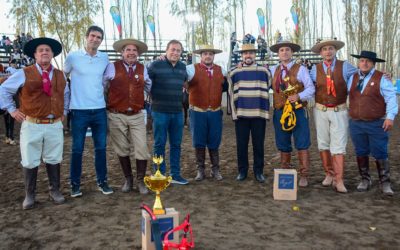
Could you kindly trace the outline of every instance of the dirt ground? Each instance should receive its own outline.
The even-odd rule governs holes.
[[[251,169],[247,180],[239,183],[235,179],[237,173],[234,125],[229,116],[224,116],[223,140],[220,151],[221,165],[224,180],[220,182],[209,179],[199,183],[194,181],[195,171],[194,154],[188,129],[185,129],[182,150],[182,175],[190,180],[190,184],[186,186],[172,186],[160,195],[166,207],[174,207],[181,212],[181,222],[185,214],[190,213],[194,232],[196,249],[396,249],[400,249],[400,167],[399,141],[400,129],[397,120],[390,141],[390,156],[393,188],[396,193],[390,198],[383,196],[379,189],[376,167],[371,160],[371,173],[373,180],[373,187],[369,192],[361,193],[356,191],[359,177],[352,145],[349,141],[346,163],[345,181],[349,194],[337,194],[330,188],[324,188],[320,184],[324,176],[316,144],[315,128],[311,117],[311,128],[312,134],[310,187],[299,189],[297,201],[274,201],[272,196],[273,168],[278,166],[279,159],[275,145],[272,123],[268,121],[265,145],[265,172],[267,179],[266,184],[260,184],[255,181]],[[89,137],[86,142],[83,167],[82,184],[83,198],[73,198],[69,197],[69,167],[71,147],[71,136],[65,135],[64,159],[62,166],[62,191],[66,198],[66,203],[62,205],[54,205],[48,198],[48,183],[45,168],[40,167],[37,188],[37,205],[35,209],[27,211],[21,209],[24,193],[23,179],[18,146],[5,145],[2,135],[0,149],[0,249],[141,249],[141,212],[139,207],[142,202],[152,205],[154,200],[154,194],[142,196],[136,191],[128,194],[119,191],[123,180],[117,157],[109,146],[107,150],[109,177],[109,183],[116,190],[114,194],[107,196],[97,191],[95,180],[93,143]],[[4,135],[4,125],[1,117],[0,133]],[[293,152],[293,163],[297,164],[297,155]],[[18,140],[19,125],[16,130]],[[152,141],[149,135],[149,146]],[[294,206],[300,208],[296,212]]]

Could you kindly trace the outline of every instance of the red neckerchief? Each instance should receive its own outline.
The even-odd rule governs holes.
[[[51,81],[49,77],[49,73],[50,73],[52,69],[52,65],[50,64],[49,68],[46,70],[45,70],[39,65],[42,71],[42,76],[41,74],[42,79],[43,91],[46,95],[51,96]]]
[[[128,68],[128,77],[131,79],[133,79],[134,73],[133,67],[137,64],[135,63],[131,65],[130,65],[124,61],[123,60],[124,66],[125,64]]]
[[[288,77],[288,70],[287,66],[286,66],[282,64],[279,66],[282,66],[282,69],[280,73],[277,81],[276,84],[277,93],[279,93],[282,89],[283,86],[285,90],[286,89],[288,85],[288,81],[285,81],[282,76],[282,73],[285,72],[285,78]]]
[[[212,72],[214,65],[213,65],[210,67],[209,67],[202,63],[200,63],[200,67],[206,70],[207,74],[210,79],[212,78]]]
[[[327,68],[326,81],[327,89],[327,93],[328,95],[332,94],[335,98],[336,96],[336,92],[334,82],[332,78],[331,63],[327,63],[325,60],[323,63]]]

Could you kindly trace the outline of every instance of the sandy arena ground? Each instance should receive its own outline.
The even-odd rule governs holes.
[[[299,189],[297,201],[274,201],[272,197],[273,168],[278,167],[279,159],[275,146],[272,123],[268,121],[265,145],[265,172],[267,179],[266,184],[260,184],[255,181],[251,169],[247,180],[239,183],[235,179],[237,173],[234,125],[230,118],[225,115],[223,138],[220,153],[223,181],[217,182],[209,178],[202,182],[195,182],[195,160],[189,130],[185,129],[182,147],[182,175],[190,180],[190,184],[186,186],[172,186],[162,193],[162,199],[166,207],[174,207],[182,213],[181,222],[185,214],[190,213],[195,237],[196,249],[383,249],[400,249],[400,162],[399,145],[400,126],[397,120],[390,141],[390,158],[392,173],[392,187],[396,193],[393,198],[384,197],[380,192],[375,165],[371,160],[371,173],[373,180],[373,189],[366,193],[356,192],[359,176],[352,145],[349,141],[346,163],[345,181],[349,194],[337,194],[330,188],[324,188],[320,184],[324,176],[316,144],[315,128],[312,119],[310,124],[312,133],[310,184],[308,188]],[[114,194],[107,196],[97,191],[95,180],[93,144],[91,138],[87,138],[84,156],[82,183],[83,198],[73,198],[69,197],[69,167],[71,147],[71,136],[65,135],[64,160],[62,164],[62,191],[66,198],[66,203],[62,205],[54,205],[48,198],[48,183],[45,168],[40,167],[37,186],[37,206],[34,210],[24,211],[20,207],[24,198],[24,189],[19,147],[6,145],[3,141],[4,125],[1,117],[0,128],[1,138],[0,153],[0,249],[141,249],[141,212],[139,208],[142,201],[152,206],[154,199],[153,193],[142,197],[137,191],[127,194],[120,191],[123,179],[117,158],[110,145],[107,150],[109,177],[109,183],[116,190]],[[294,151],[292,161],[297,166],[297,157]],[[16,131],[18,141],[19,128],[18,124]],[[298,211],[293,210],[294,205],[298,207]],[[149,146],[152,143],[149,135]],[[210,168],[208,163],[207,172]]]

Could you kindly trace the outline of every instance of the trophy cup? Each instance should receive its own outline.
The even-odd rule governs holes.
[[[170,176],[167,177],[161,174],[160,169],[160,165],[163,161],[163,157],[162,156],[156,157],[158,156],[153,156],[153,161],[157,166],[157,170],[154,175],[144,177],[144,182],[147,187],[151,190],[156,193],[156,198],[153,207],[153,213],[156,215],[162,215],[166,214],[165,210],[162,204],[160,196],[161,191],[165,190],[170,184],[172,180],[172,177]]]
[[[292,95],[297,94],[298,90],[297,87],[290,84],[289,83],[287,88],[283,91],[286,97],[288,97]],[[297,101],[294,104],[294,108],[297,109],[302,108],[303,105]]]

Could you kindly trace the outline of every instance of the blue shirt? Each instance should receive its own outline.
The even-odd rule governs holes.
[[[386,104],[386,118],[391,120],[395,120],[394,119],[398,112],[398,107],[396,94],[396,90],[391,81],[390,81],[384,77],[382,77],[380,83],[380,92],[383,97]],[[361,92],[362,94],[367,84],[375,71],[374,67],[364,78],[364,80],[362,84],[362,88]],[[347,84],[347,87],[349,91],[350,91],[353,80],[353,78],[355,74],[359,74],[360,78],[363,76],[359,69],[353,76],[351,76]]]
[[[315,87],[311,79],[308,71],[306,67],[301,65],[297,75],[297,80],[304,84],[304,89],[302,92],[298,93],[300,100],[305,101],[306,101],[312,98],[315,93]],[[271,68],[271,73],[272,77],[273,77],[275,73],[276,67],[283,67],[279,64],[272,67]],[[293,65],[294,65],[295,61],[291,61],[287,66],[288,70],[290,70]],[[281,69],[283,79],[286,75],[286,73]],[[276,83],[271,83],[274,84]]]
[[[13,97],[18,91],[18,89],[24,86],[26,79],[25,74],[23,69],[19,69],[12,75],[2,84],[0,86],[0,109],[6,109],[10,114],[16,110],[16,105]],[[64,115],[66,115],[68,111],[69,102],[70,98],[70,91],[67,83],[64,90]],[[49,73],[49,78],[52,79],[54,70],[54,67]],[[42,71],[38,64],[34,64],[38,70],[41,75]],[[49,116],[52,117],[52,115]]]
[[[346,61],[344,61],[343,64],[343,77],[346,82],[347,83],[349,79],[353,74],[357,72],[357,68],[353,66],[353,65]],[[310,76],[313,82],[316,82],[317,75],[317,71],[316,66],[318,65],[313,65],[312,69],[310,71]],[[336,59],[335,57],[333,61],[331,64],[331,71],[333,72],[336,63]],[[322,64],[323,68],[325,73],[327,73],[327,67],[323,62]]]
[[[105,108],[106,106],[104,95],[103,74],[109,62],[107,54],[98,51],[96,55],[92,56],[84,50],[78,50],[80,51],[71,52],[67,57],[64,66],[64,72],[67,74],[71,74],[71,94],[70,109],[98,109]]]

